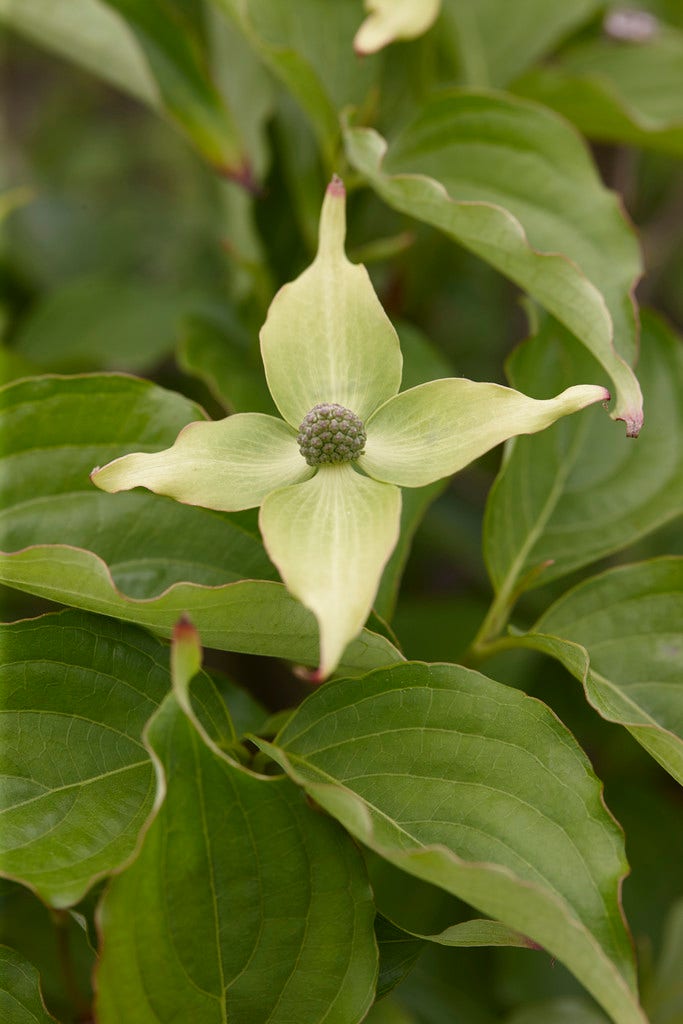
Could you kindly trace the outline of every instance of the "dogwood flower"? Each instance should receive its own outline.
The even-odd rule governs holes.
[[[397,334],[383,310],[364,267],[350,263],[345,254],[345,190],[336,176],[328,187],[321,212],[318,252],[311,266],[276,294],[259,337],[267,382],[282,419],[259,413],[235,414],[216,422],[194,422],[183,428],[172,447],[159,453],[130,453],[92,472],[92,480],[103,490],[115,492],[140,486],[189,504],[230,512],[260,506],[259,524],[266,550],[290,592],[316,615],[320,634],[319,681],[334,671],[347,644],[357,635],[370,613],[383,570],[399,538],[402,487],[420,487],[454,473],[511,436],[540,431],[563,416],[610,397],[602,386],[573,386],[551,400],[535,400],[502,385],[453,378],[430,381],[399,394],[403,363]]]

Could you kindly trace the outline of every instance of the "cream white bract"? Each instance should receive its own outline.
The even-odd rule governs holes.
[[[321,215],[318,252],[310,267],[276,294],[261,332],[261,349],[269,388],[283,419],[255,413],[233,415],[216,422],[195,422],[183,429],[170,450],[126,455],[93,472],[92,479],[103,490],[115,492],[141,486],[186,503],[230,511],[261,506],[259,523],[266,548],[290,592],[315,614],[320,630],[319,680],[333,672],[348,642],[359,632],[370,612],[384,568],[400,535],[401,487],[419,487],[455,472],[507,438],[544,429],[559,418],[610,396],[602,386],[573,386],[551,400],[535,400],[507,387],[455,378],[432,381],[399,394],[402,366],[398,337],[379,302],[364,267],[351,264],[345,256],[345,190],[336,177],[327,188]],[[357,457],[347,435],[337,442],[344,461],[327,461],[303,456],[297,434],[314,409],[335,406],[353,414],[353,421],[344,415],[344,432],[359,420],[367,436]]]

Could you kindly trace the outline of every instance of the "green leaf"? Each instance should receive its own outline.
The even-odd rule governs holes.
[[[160,106],[159,89],[150,71],[141,47],[129,27],[100,0],[71,0],[67,3],[55,3],[51,0],[0,0],[0,21],[37,44],[47,48],[76,63],[156,109]]]
[[[360,852],[335,822],[311,809],[290,780],[259,778],[226,762],[206,746],[170,697],[149,726],[148,741],[167,779],[166,797],[134,863],[113,881],[101,908],[102,954],[98,975],[98,1020],[103,1024],[151,1024],[174,1017],[206,1023],[253,1021],[354,1024],[362,1019],[373,1000],[377,961],[373,927],[374,907]]]
[[[42,997],[38,972],[30,962],[17,952],[3,945],[0,950],[0,1013],[5,1024],[54,1024],[55,1020],[46,1010]]]
[[[42,371],[66,372],[97,369],[139,371],[152,368],[174,349],[180,319],[191,305],[193,296],[173,293],[165,289],[89,274],[48,292],[33,305],[29,314],[21,323],[12,343],[14,349]]]
[[[596,410],[565,420],[534,438],[517,438],[507,450],[503,465],[488,499],[484,530],[484,552],[489,573],[497,592],[530,587],[561,576],[626,546],[680,514],[683,504],[683,356],[679,340],[659,319],[644,313],[639,374],[648,411],[647,427],[636,442],[627,440]],[[537,337],[520,345],[506,365],[513,386],[539,397],[549,396],[572,380],[595,377],[596,366],[579,345],[556,323],[547,319]]]
[[[0,555],[0,581],[32,594],[141,625],[162,636],[170,637],[175,623],[183,613],[190,613],[206,647],[283,658],[308,666],[318,664],[319,636],[314,616],[288,594],[284,586],[275,582],[246,580],[223,586],[210,587],[187,583],[174,584],[157,598],[131,599],[118,590],[105,563],[92,552],[56,544],[32,547],[12,555]],[[390,641],[365,629],[360,637],[348,647],[339,668],[347,674],[358,674],[374,667],[400,662],[403,658]]]
[[[567,730],[545,706],[515,690],[460,667],[408,664],[353,680],[334,682],[319,689],[299,708],[272,745],[259,742],[308,793],[363,843],[403,870],[438,885],[543,946],[567,966],[619,1024],[645,1024],[637,1001],[633,953],[620,910],[620,886],[626,869],[622,833],[603,805],[600,785],[588,761]]]
[[[260,543],[255,522],[248,529],[239,518],[187,506],[143,492],[112,496],[97,491],[88,478],[93,467],[131,450],[154,450],[171,444],[182,427],[205,416],[201,408],[183,397],[132,377],[94,375],[69,378],[44,377],[18,383],[0,390],[0,434],[3,439],[0,473],[3,504],[0,520],[3,550],[11,552],[36,544],[61,543],[92,550],[107,562],[117,585],[134,597],[150,597],[177,581],[219,584],[246,577],[271,578],[276,574]]]
[[[601,0],[572,0],[571,4],[563,0],[516,0],[514,18],[508,18],[509,10],[506,0],[478,0],[475,5],[466,0],[445,0],[442,28],[447,37],[454,36],[462,71],[470,84],[504,86],[527,67],[552,50],[560,40],[568,35],[602,6]]]
[[[666,920],[661,952],[654,973],[653,979],[644,996],[644,1004],[648,1011],[652,1024],[679,1024],[683,1011],[683,982],[680,969],[683,956],[683,901],[679,900],[672,908]]]
[[[258,180],[264,180],[270,161],[270,141],[268,137],[268,124],[274,113],[276,98],[272,78],[257,56],[244,43],[243,35],[230,18],[225,17],[216,4],[206,4],[203,12],[213,80],[232,113],[241,136],[245,141]],[[231,245],[234,245],[234,221],[231,225]],[[247,201],[253,203],[253,197],[241,193]]]
[[[381,999],[405,978],[410,972],[425,946],[424,941],[413,936],[378,913],[375,920],[375,930],[379,952],[379,973],[377,983],[376,999]]]
[[[490,946],[505,947],[535,948],[534,944],[520,934],[496,921],[477,919],[451,926],[438,935],[419,935],[396,925],[378,913],[375,923],[375,928],[380,954],[380,967],[377,988],[377,999],[381,998],[407,977],[428,942],[454,947],[486,947]]]
[[[517,931],[506,926],[498,921],[486,919],[473,919],[449,927],[439,934],[421,937],[443,945],[457,947],[483,947],[490,946],[503,947],[536,948],[535,944]]]
[[[0,700],[3,735],[0,862],[2,873],[29,886],[51,906],[62,907],[77,903],[96,880],[121,865],[134,852],[139,834],[152,809],[156,787],[153,768],[140,738],[144,725],[170,688],[167,648],[139,629],[102,618],[69,611],[0,627],[2,662],[0,669]]]
[[[250,186],[252,182],[251,171],[235,120],[210,78],[195,26],[189,18],[181,20],[173,6],[166,0],[146,0],[143,5],[136,0],[102,0],[120,15],[135,35],[158,85],[165,110],[188,136],[203,156],[222,174]]]
[[[406,390],[429,381],[454,376],[453,367],[450,361],[419,328],[413,324],[400,319],[395,325],[398,333],[403,359],[401,389]]]
[[[260,412],[271,414],[276,411],[265,382],[261,360],[256,358],[249,350],[249,341],[243,327],[234,321],[224,326],[199,317],[187,318],[182,327],[182,336],[177,355],[178,364],[185,373],[200,378],[208,387],[216,400],[229,412]]]
[[[172,447],[157,453],[131,453],[94,470],[91,477],[96,486],[111,493],[141,486],[184,503],[217,510],[236,511],[257,507],[274,489],[310,479],[315,470],[302,459],[293,429],[278,418],[258,413],[241,413],[219,421],[192,423],[182,430]]]
[[[558,600],[534,625],[530,631],[518,638],[520,644],[544,651],[559,660],[583,684],[587,699],[604,719],[624,725],[634,737],[674,778],[683,783],[683,558],[670,557],[618,568],[585,581]]]
[[[437,18],[442,0],[365,0],[365,8],[369,13],[358,30],[354,39],[354,49],[361,55],[375,53],[390,43],[399,40],[416,38],[428,30]]]
[[[638,434],[642,420],[641,396],[636,378],[625,360],[635,356],[637,331],[631,292],[641,268],[636,239],[623,217],[616,197],[602,186],[586,149],[562,120],[543,108],[500,94],[453,91],[430,100],[388,148],[381,136],[368,128],[347,129],[345,142],[349,159],[390,206],[432,224],[487,261],[526,290],[570,329],[590,350],[609,373],[617,394],[613,417],[626,420],[628,434]]]
[[[345,191],[342,183],[336,177],[328,187],[321,212],[318,252],[314,261],[296,280],[284,286],[274,298],[260,336],[263,359],[270,391],[284,419],[297,429],[307,413],[318,403],[337,403],[351,410],[363,420],[385,400],[396,394],[400,385],[402,361],[397,335],[380,304],[364,267],[351,264],[345,256]]]
[[[311,481],[273,492],[262,505],[259,521],[266,548],[290,592],[315,614],[320,628],[320,657],[318,674],[322,679],[334,671],[347,645],[358,633],[369,615],[385,565],[398,539],[401,502],[399,489],[361,476],[348,464],[322,465]]]
[[[17,354],[14,349],[0,344],[0,386],[25,377],[34,375],[37,368],[23,357]]]
[[[514,1013],[506,1020],[505,1024],[607,1024],[606,1018],[595,1008],[585,1001],[577,998],[559,998],[523,1008]]]
[[[448,481],[438,481],[423,488],[414,488],[403,491],[401,497],[401,513],[399,539],[385,567],[377,594],[373,603],[373,611],[386,622],[392,621],[398,599],[401,579],[410,553],[412,541],[427,510],[431,505],[444,491]]]
[[[259,730],[269,718],[268,710],[248,691],[221,673],[211,670],[209,674],[227,708],[237,736],[241,736],[245,733]]]
[[[617,43],[613,41],[597,40],[569,49],[552,65],[533,69],[514,84],[514,92],[550,106],[569,119],[587,136],[594,139],[621,142],[665,151],[678,156],[683,155],[683,33],[663,26],[648,43]]]
[[[384,998],[380,1001],[375,1003],[368,1014],[365,1019],[364,1024],[423,1024],[424,1018],[419,1019],[409,1010],[402,1005],[390,998]]]
[[[359,466],[374,478],[405,487],[420,487],[457,472],[486,452],[511,436],[544,430],[559,418],[609,398],[607,390],[595,385],[573,386],[550,401],[539,401],[497,384],[480,383],[451,377],[417,386],[392,398],[379,408],[366,423],[367,441],[364,454],[358,460]]]
[[[375,613],[387,622],[391,621],[395,610],[401,578],[408,559],[413,538],[428,508],[440,496],[448,482],[444,480],[419,488],[408,489],[402,493],[400,537],[383,573],[378,593],[373,606]],[[452,367],[444,356],[418,328],[404,320],[396,324],[403,356],[402,387],[407,389],[427,381],[452,375]]]
[[[205,684],[206,678],[201,671],[203,654],[199,635],[188,615],[182,615],[175,624],[172,636],[170,665],[173,694],[180,708],[209,747],[219,756],[234,764],[240,764],[231,756],[230,749],[235,745],[236,734],[229,712],[212,685],[207,691]],[[207,709],[207,694],[211,701]]]
[[[322,3],[318,0],[298,0],[295,9],[276,0],[214,0],[238,25],[251,46],[268,67],[290,92],[307,115],[331,171],[338,149],[340,131],[337,111],[349,105],[361,105],[376,80],[379,64],[371,57],[359,63],[353,51],[353,38],[358,26],[359,12],[357,0],[335,0],[334,4]]]
[[[42,996],[49,1011],[66,1024],[73,1022],[75,1006],[88,1007],[90,1000],[92,971],[95,965],[95,956],[85,931],[68,910],[55,913],[23,885],[0,878],[0,944],[7,945],[30,961],[38,971]],[[71,971],[68,989],[63,973],[63,966],[60,962],[60,953],[67,947],[71,963]]]

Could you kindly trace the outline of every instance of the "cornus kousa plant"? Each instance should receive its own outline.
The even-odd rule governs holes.
[[[315,613],[320,629],[320,666],[314,678],[322,680],[334,671],[348,642],[357,634],[370,613],[383,570],[399,538],[402,487],[421,487],[458,471],[491,448],[514,435],[539,432],[563,416],[610,397],[606,388],[594,385],[572,386],[551,400],[534,400],[503,386],[453,378],[431,381],[398,394],[403,366],[398,337],[380,305],[364,267],[351,264],[345,254],[345,189],[338,176],[328,186],[322,211],[316,260],[300,277],[277,293],[261,333],[261,349],[270,392],[284,419],[249,413],[231,416],[219,422],[190,424],[166,452],[129,454],[92,473],[95,485],[111,493],[140,486],[187,503],[230,512],[260,506],[259,525],[267,550],[291,593]]]
[[[0,200],[0,1024],[683,1024],[683,834],[679,785],[683,784],[683,380],[680,217],[683,140],[683,14],[674,0],[643,0],[638,9],[600,0],[0,0],[7,112]]]

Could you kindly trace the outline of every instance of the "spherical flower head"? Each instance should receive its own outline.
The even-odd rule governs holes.
[[[353,461],[363,454],[366,441],[366,434],[363,422],[355,413],[341,405],[333,403],[322,403],[313,407],[304,418],[299,428],[297,439],[301,453],[309,465],[336,464]]]

